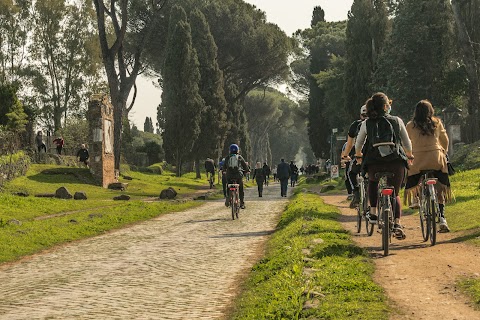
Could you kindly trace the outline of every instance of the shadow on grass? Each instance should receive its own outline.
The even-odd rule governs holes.
[[[276,231],[274,230],[264,230],[266,231],[250,232],[238,233],[234,233],[224,234],[216,236],[212,236],[211,238],[231,238],[246,237],[250,237],[265,236],[273,234]]]
[[[441,241],[444,243],[457,243],[475,239],[480,237],[480,228],[474,228],[476,229],[468,230],[469,234],[463,235],[455,238],[449,239],[451,240]]]
[[[37,182],[44,183],[69,183],[84,184],[97,185],[92,175],[88,169],[84,168],[56,168],[54,169],[46,169],[35,175],[27,177],[27,179]]]
[[[467,202],[472,200],[476,200],[478,199],[478,195],[472,195],[468,196],[455,196],[456,203]]]
[[[323,248],[319,251],[312,254],[311,257],[318,259],[321,259],[325,257],[336,256],[345,256],[351,258],[358,256],[366,256],[366,250],[351,244],[332,244]]]

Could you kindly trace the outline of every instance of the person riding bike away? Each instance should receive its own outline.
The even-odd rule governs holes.
[[[355,208],[360,201],[359,187],[357,181],[357,176],[360,172],[360,169],[355,157],[355,149],[352,147],[354,146],[356,137],[360,129],[361,124],[367,117],[367,110],[366,105],[363,105],[360,110],[360,119],[356,120],[351,124],[348,132],[348,136],[346,144],[344,149],[342,150],[341,159],[346,162],[345,174],[347,190],[351,190],[353,195],[352,200],[350,204],[350,208]]]
[[[390,115],[391,107],[391,103],[387,96],[380,92],[373,95],[366,103],[368,119],[363,122],[357,135],[355,146],[355,155],[358,164],[362,164],[368,173],[369,181],[368,193],[371,207],[369,217],[370,223],[375,223],[377,219],[378,180],[375,176],[376,173],[383,172],[389,172],[395,175],[387,179],[388,184],[394,187],[396,199],[394,230],[395,234],[398,239],[404,239],[405,235],[402,227],[400,224],[400,219],[402,211],[399,195],[406,169],[413,160],[411,142],[403,122],[399,117]],[[366,140],[367,140],[366,151],[366,155],[362,152]]]
[[[214,181],[215,173],[215,164],[213,159],[209,158],[207,158],[204,165],[205,167],[207,177],[207,181],[208,179],[210,174]]]
[[[448,150],[449,140],[447,133],[440,119],[434,116],[434,109],[431,103],[427,100],[422,100],[416,104],[412,120],[407,123],[406,128],[412,142],[412,148],[415,161],[410,167],[408,171],[408,176],[405,188],[405,204],[411,204],[413,198],[414,202],[419,194],[419,181],[422,175],[419,171],[426,170],[434,170],[433,176],[439,180],[435,187],[438,198],[440,213],[440,232],[450,232],[444,215],[445,211],[445,200],[450,200],[453,198],[450,187],[448,172],[446,155]]]
[[[235,183],[239,184],[239,188],[240,208],[245,209],[244,196],[243,177],[243,173],[248,171],[248,167],[243,157],[239,153],[239,148],[237,144],[232,144],[229,148],[230,155],[225,158],[224,166],[223,167],[226,174],[227,183],[230,184],[235,182]],[[229,200],[229,191],[227,187],[227,195],[225,203],[227,207],[230,205]]]

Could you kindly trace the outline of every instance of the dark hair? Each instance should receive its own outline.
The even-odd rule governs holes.
[[[387,96],[383,93],[381,92],[377,92],[379,93],[375,93],[372,97],[367,100],[365,104],[367,108],[367,116],[370,118],[378,118],[384,116],[386,113],[384,109],[384,105],[389,104],[389,100]]]
[[[432,104],[427,100],[421,100],[416,104],[413,116],[413,120],[414,128],[417,127],[421,131],[422,135],[433,135],[436,128],[439,120],[433,116],[434,110]]]

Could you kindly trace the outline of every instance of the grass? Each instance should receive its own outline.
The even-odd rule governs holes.
[[[478,278],[476,279],[471,278],[473,279],[462,279],[462,280],[458,282],[458,284],[462,291],[467,294],[475,305],[477,309],[480,309],[480,282]]]
[[[87,169],[33,164],[25,175],[7,183],[0,194],[0,263],[14,260],[63,243],[100,234],[104,232],[158,216],[162,214],[186,209],[200,204],[199,202],[165,201],[143,202],[145,198],[158,197],[162,189],[172,186],[181,195],[192,193],[200,189],[207,189],[207,181],[203,179],[195,179],[193,173],[178,178],[166,171],[162,175],[150,173],[127,172],[133,180],[126,181],[130,184],[125,192],[105,189],[95,185],[92,177]],[[12,193],[22,191],[32,195],[40,193],[54,193],[60,186],[65,186],[70,192],[85,191],[89,200],[76,201],[51,198],[23,197],[12,195]],[[129,202],[113,201],[112,198],[123,193],[132,196]]]
[[[337,221],[339,209],[324,204],[320,197],[312,194],[298,193],[287,207],[277,227],[277,231],[268,242],[266,256],[252,268],[251,273],[233,313],[232,319],[386,319],[389,311],[383,289],[372,281],[374,267],[366,251],[354,245],[349,235]]]

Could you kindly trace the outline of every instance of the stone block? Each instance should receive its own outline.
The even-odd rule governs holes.
[[[168,188],[163,190],[162,190],[159,196],[160,199],[173,199],[177,196],[177,192],[171,187]]]
[[[115,200],[121,200],[126,201],[130,200],[130,196],[125,194],[123,194],[118,196],[117,196],[112,199]]]
[[[108,189],[116,190],[120,190],[123,191],[127,189],[128,185],[128,183],[124,183],[116,182],[115,183],[111,183],[108,185]]]
[[[60,187],[60,188],[56,190],[55,195],[56,198],[65,199],[72,199],[73,197],[71,193],[64,187]]]
[[[81,192],[75,192],[74,197],[75,200],[87,200],[87,196],[85,192],[83,191],[79,191]]]

